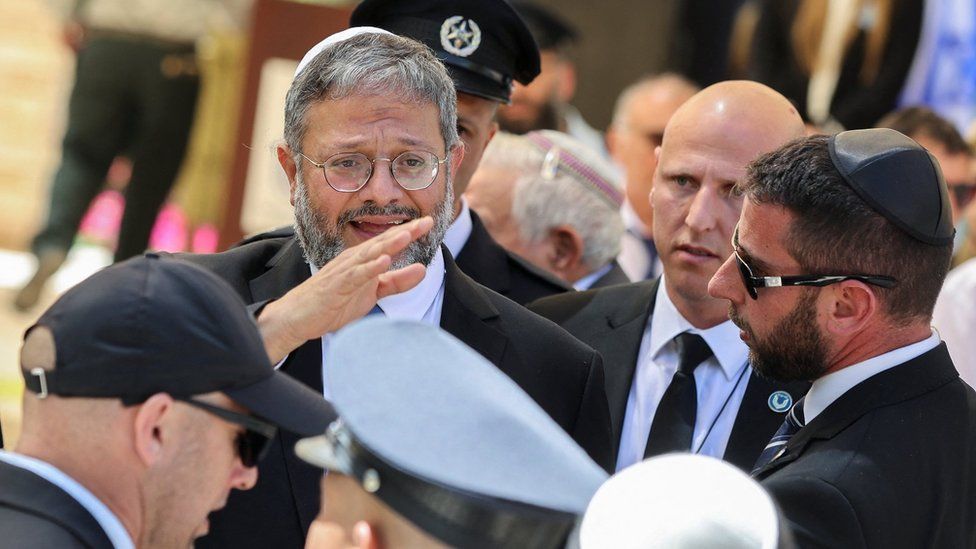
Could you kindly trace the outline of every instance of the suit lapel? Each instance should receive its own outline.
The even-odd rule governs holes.
[[[293,237],[267,263],[269,269],[259,276],[251,280],[249,284],[253,300],[257,302],[281,297],[285,293],[311,277],[310,269],[304,258],[301,247]],[[300,437],[283,429],[279,434],[276,450],[282,453],[285,465],[285,472],[291,485],[294,504],[305,532],[318,511],[320,470],[299,459],[294,452],[294,446]],[[322,344],[320,338],[308,341],[290,354],[281,367],[282,371],[302,382],[321,394],[323,390],[322,369]]]
[[[753,475],[760,480],[799,458],[813,441],[831,439],[866,414],[875,409],[905,401],[932,391],[958,378],[958,373],[949,356],[945,343],[940,343],[937,347],[909,361],[879,373],[851,388],[793,436],[787,444],[781,457],[775,459]]]
[[[802,382],[784,384],[771,381],[760,376],[754,371],[750,371],[747,388],[737,413],[729,438],[723,459],[746,471],[751,470],[762,451],[785,419],[785,412],[777,412],[770,408],[769,399],[774,392],[783,391],[789,394],[796,403],[807,391],[809,384]]]
[[[470,236],[456,259],[457,267],[462,271],[470,274],[471,278],[482,281],[491,286],[495,291],[504,295],[511,289],[510,273],[507,267],[508,263],[508,257],[505,251],[492,240],[480,219],[475,212],[471,211],[472,230]]]
[[[447,249],[442,247],[445,261],[445,288],[440,323],[442,328],[456,337],[497,366],[501,367],[508,342],[507,337],[493,326],[495,320],[499,316],[498,312],[484,294],[479,285],[461,271],[455,263]]]
[[[599,349],[604,358],[605,372],[605,384],[615,440],[619,441],[628,399],[635,372],[642,337],[653,311],[659,279],[641,282],[628,287],[628,294],[605,305],[606,313],[603,317],[603,326],[597,328],[595,339],[611,342]]]

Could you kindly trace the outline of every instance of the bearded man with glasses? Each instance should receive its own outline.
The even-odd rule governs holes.
[[[936,158],[917,143],[892,129],[871,129],[800,139],[754,161],[741,187],[746,197],[733,241],[734,252],[712,279],[708,290],[713,297],[729,300],[729,314],[749,348],[754,369],[772,379],[813,381],[807,395],[794,406],[753,467],[753,473],[778,502],[801,547],[944,548],[976,547],[976,392],[960,379],[944,344],[931,326],[933,307],[949,267],[954,233],[949,195]]]
[[[256,483],[258,463],[275,438],[278,427],[300,434],[318,434],[337,416],[320,395],[272,368],[252,317],[234,291],[212,273],[189,263],[151,255],[122,262],[90,277],[64,294],[26,333],[20,360],[26,388],[23,401],[23,431],[14,451],[0,451],[0,546],[24,548],[116,548],[187,547],[209,530],[208,514],[225,505],[231,489],[248,490]]]
[[[562,330],[462,274],[442,241],[453,219],[453,181],[465,152],[458,135],[456,89],[443,64],[421,43],[373,28],[353,28],[325,40],[304,57],[286,99],[284,144],[277,148],[278,159],[290,182],[296,235],[263,238],[220,254],[189,257],[226,278],[255,309],[268,353],[280,368],[331,399],[331,388],[322,382],[333,332],[347,322],[375,313],[439,326],[488,359],[526,392],[605,469],[614,461],[600,355]],[[214,516],[211,532],[197,547],[303,547],[308,527],[318,512],[320,469],[299,460],[292,450],[297,438],[285,433],[261,466],[261,479],[253,491],[232,496],[226,509]],[[396,242],[400,248],[377,256],[375,261],[352,266],[357,257]],[[379,279],[346,284],[342,281],[362,270],[373,270]],[[340,311],[328,304],[338,296],[362,296]]]

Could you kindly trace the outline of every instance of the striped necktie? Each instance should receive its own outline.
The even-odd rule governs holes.
[[[803,427],[805,423],[803,415],[803,399],[800,399],[790,410],[781,426],[761,453],[754,466],[751,473],[755,474],[766,465],[778,457],[784,449],[790,439]]]

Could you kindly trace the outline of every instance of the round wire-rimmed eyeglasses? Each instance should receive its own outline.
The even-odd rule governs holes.
[[[389,162],[392,178],[404,189],[410,191],[423,190],[430,186],[436,178],[440,167],[447,160],[427,151],[417,150],[408,150],[391,159],[378,157],[372,159],[361,153],[340,153],[332,155],[323,162],[318,162],[299,152],[302,157],[313,165],[321,169],[326,180],[330,187],[339,192],[350,193],[358,191],[363,188],[372,176],[375,162],[380,160]]]

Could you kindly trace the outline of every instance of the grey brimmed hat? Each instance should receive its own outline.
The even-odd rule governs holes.
[[[542,409],[508,377],[470,348],[436,327],[409,321],[370,318],[337,332],[325,359],[327,383],[332,389],[333,402],[341,417],[325,435],[300,441],[295,452],[306,461],[356,479],[362,487],[418,527],[447,544],[463,547],[555,548],[562,545],[606,475]]]
[[[137,404],[156,393],[167,393],[179,398],[220,391],[254,415],[284,429],[306,436],[321,433],[336,417],[333,409],[320,394],[272,367],[256,325],[242,300],[227,283],[203,268],[181,260],[149,254],[105,268],[67,291],[26,332],[42,326],[51,331],[55,345],[55,362],[53,370],[37,368],[22,371],[27,390],[44,397],[49,394],[67,397],[118,398],[127,404]]]
[[[857,195],[879,214],[915,239],[930,245],[940,246],[952,244],[954,233],[948,191],[938,162],[934,156],[916,142],[898,131],[886,127],[842,132],[829,138],[828,147],[831,160],[844,179]]]

